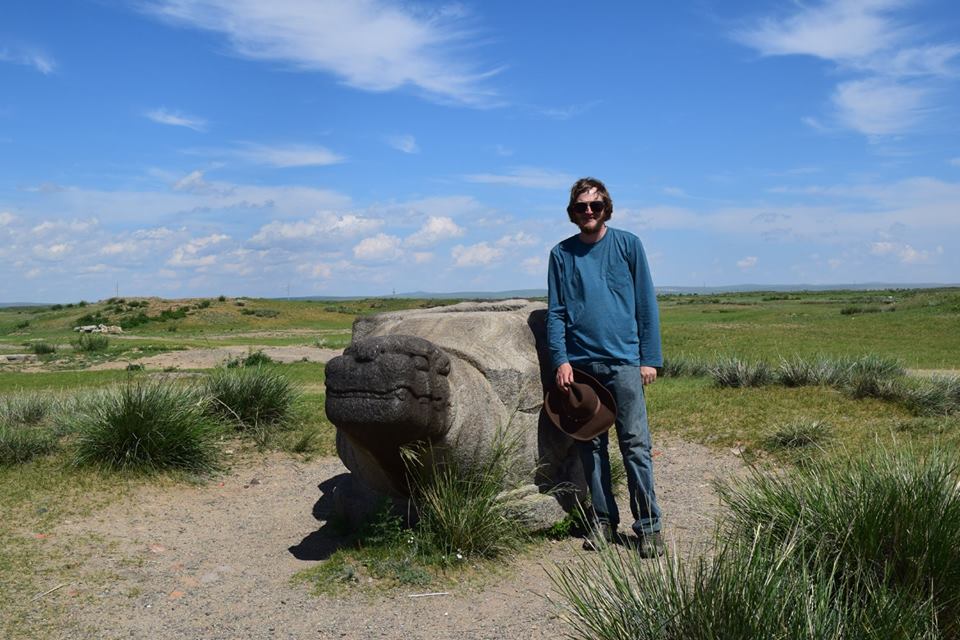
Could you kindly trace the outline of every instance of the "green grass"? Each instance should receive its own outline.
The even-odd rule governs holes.
[[[272,433],[286,427],[299,392],[295,385],[277,368],[256,366],[230,369],[216,369],[205,382],[204,389],[207,398],[206,409],[207,413],[220,419],[242,433],[250,433],[262,445]]]
[[[0,467],[20,465],[41,456],[54,452],[58,447],[57,439],[50,431],[40,428],[0,422]]]
[[[659,639],[693,640],[774,638],[793,639],[956,639],[960,634],[960,494],[957,489],[960,472],[956,453],[936,447],[922,451],[907,446],[896,450],[873,449],[865,454],[817,459],[787,473],[755,472],[749,479],[721,484],[721,494],[732,513],[717,531],[712,548],[689,560],[671,551],[662,559],[643,560],[635,553],[608,546],[578,562],[558,566],[551,575],[560,597],[557,603],[568,623],[569,638],[610,640]]]
[[[211,471],[218,466],[215,440],[219,432],[214,423],[205,416],[203,398],[191,389],[167,382],[132,382],[91,396],[77,408],[76,413],[64,417],[67,429],[77,433],[75,461],[79,465],[95,465],[113,469],[149,472],[171,469],[200,473]]]
[[[106,351],[110,344],[109,338],[100,334],[81,334],[73,343],[75,350],[82,352],[93,352]]]
[[[955,451],[936,447],[925,451],[903,444],[893,449],[879,449],[813,461],[784,475],[756,473],[745,481],[731,481],[721,485],[721,496],[732,511],[728,527],[730,535],[744,539],[763,529],[771,535],[759,541],[775,550],[777,546],[791,541],[802,549],[800,555],[817,571],[828,570],[839,582],[860,581],[880,586],[903,596],[902,601],[931,602],[945,637],[960,637],[960,519],[960,460]]]

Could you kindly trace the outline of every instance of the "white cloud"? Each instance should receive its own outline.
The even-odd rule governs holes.
[[[405,239],[404,244],[411,247],[424,247],[431,246],[445,240],[463,236],[465,232],[463,228],[457,225],[451,218],[443,216],[436,217],[432,215],[418,231],[412,234]]]
[[[919,250],[908,244],[883,241],[871,243],[870,253],[877,256],[894,256],[903,264],[921,264],[928,263],[935,256],[941,255],[944,251],[942,246],[938,246],[932,250]]]
[[[519,231],[514,234],[504,236],[497,240],[496,245],[503,248],[529,246],[539,243],[539,239],[523,231]]]
[[[839,82],[833,93],[834,118],[838,124],[869,136],[881,136],[905,133],[915,128],[931,110],[941,81],[954,79],[958,74],[951,64],[960,54],[960,46],[952,43],[932,43],[921,40],[925,36],[919,28],[906,25],[897,19],[896,13],[912,3],[908,0],[838,0],[813,4],[797,4],[790,14],[777,18],[763,18],[751,27],[736,31],[732,37],[765,56],[798,55],[812,56],[835,63],[837,72],[857,75]],[[802,120],[817,130],[830,130],[816,118],[807,117]]]
[[[47,54],[33,49],[4,47],[0,49],[0,62],[8,62],[31,67],[43,74],[47,75],[54,72],[57,66],[55,60]]]
[[[143,115],[154,122],[167,125],[183,127],[198,131],[204,131],[208,123],[202,118],[176,111],[172,111],[162,107],[147,112]]]
[[[481,242],[470,246],[458,245],[453,248],[451,253],[455,261],[454,264],[458,267],[471,267],[488,265],[499,259],[503,256],[503,250],[498,248],[492,247],[486,242]]]
[[[837,109],[837,116],[843,125],[867,135],[886,135],[906,132],[914,128],[926,111],[928,89],[921,86],[913,86],[883,78],[865,79],[841,83],[836,87],[832,100]]]
[[[419,153],[420,150],[418,145],[414,136],[409,134],[391,136],[387,138],[387,143],[395,149],[408,154],[414,154]]]
[[[748,270],[757,265],[758,259],[756,256],[748,256],[736,262],[737,267],[743,270]]]
[[[666,195],[677,197],[687,197],[686,192],[682,189],[677,187],[669,186],[664,186],[662,192]]]
[[[734,38],[766,56],[783,55],[809,55],[833,61],[857,60],[873,54],[902,40],[908,34],[885,15],[904,2],[884,0],[839,0],[815,5],[803,5],[793,14],[781,19],[765,18],[753,27],[739,30],[733,34]]]
[[[6,226],[11,224],[18,219],[18,218],[9,212],[0,212],[0,226]]]
[[[344,162],[344,158],[324,147],[315,145],[294,145],[280,146],[248,145],[246,149],[232,152],[232,154],[258,164],[262,164],[280,168],[285,168],[307,166],[323,166],[336,164]]]
[[[255,0],[157,0],[146,6],[149,11],[171,22],[223,34],[235,53],[246,58],[285,63],[299,70],[332,73],[349,86],[370,91],[388,91],[411,85],[433,98],[471,105],[487,105],[493,101],[493,93],[484,87],[484,82],[493,72],[479,72],[459,55],[470,42],[471,31],[465,28],[463,10],[452,11],[449,6],[429,10],[375,0],[354,0],[350,2],[331,0],[277,0],[270,2]]]
[[[498,184],[528,188],[545,189],[567,189],[577,179],[569,174],[532,167],[518,167],[505,174],[495,174],[489,173],[468,175],[464,177],[468,182],[487,184]]]
[[[397,260],[404,255],[400,247],[401,241],[399,237],[389,235],[381,233],[371,237],[365,238],[353,248],[353,254],[356,259],[374,262],[388,262]]]
[[[194,239],[174,249],[173,254],[166,264],[173,267],[203,267],[213,265],[218,257],[210,251],[229,239],[229,236],[222,234],[211,234],[211,235]]]
[[[310,219],[291,222],[274,221],[263,226],[250,239],[250,244],[259,247],[291,246],[320,244],[325,245],[336,245],[344,240],[368,234],[381,228],[385,224],[382,219],[363,217],[352,213],[340,215],[330,212],[319,212]]]
[[[434,259],[434,254],[429,252],[414,252],[413,255],[414,262],[418,264],[424,264],[430,262]]]
[[[47,260],[61,260],[65,258],[67,254],[71,252],[72,246],[70,243],[62,242],[47,245],[41,244],[34,245],[33,249],[33,253],[36,257]]]

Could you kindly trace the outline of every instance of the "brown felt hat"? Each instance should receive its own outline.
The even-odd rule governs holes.
[[[615,423],[617,408],[611,392],[597,380],[588,374],[577,369],[573,369],[574,381],[566,393],[556,386],[548,391],[544,400],[544,410],[552,422],[562,431],[576,440],[588,441],[607,431]]]

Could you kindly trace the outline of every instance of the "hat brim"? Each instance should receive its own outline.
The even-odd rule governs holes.
[[[574,380],[579,383],[589,385],[594,391],[599,399],[600,405],[596,414],[588,421],[581,423],[574,423],[565,419],[562,409],[563,403],[562,393],[559,388],[555,387],[549,390],[545,395],[543,407],[551,422],[561,431],[572,438],[581,441],[588,441],[608,431],[615,422],[617,410],[615,401],[609,390],[593,377],[586,373],[577,369],[573,369]]]

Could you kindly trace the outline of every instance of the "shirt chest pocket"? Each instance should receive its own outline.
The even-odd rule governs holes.
[[[626,263],[618,263],[610,266],[607,270],[605,275],[608,287],[615,292],[631,291],[634,287],[633,277]]]

